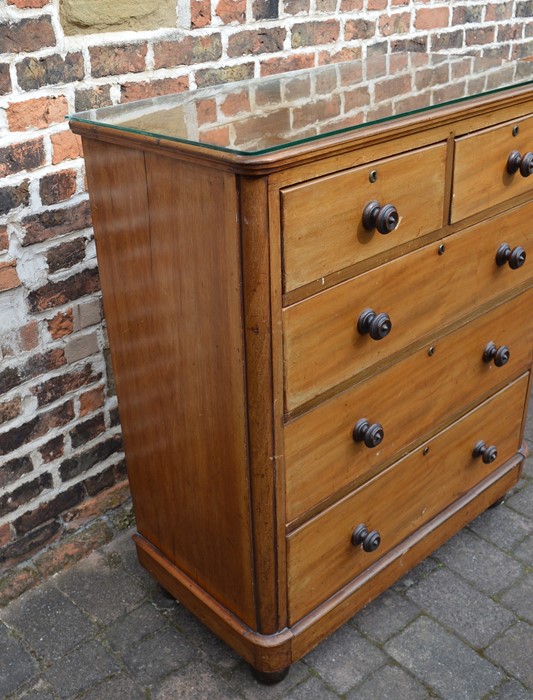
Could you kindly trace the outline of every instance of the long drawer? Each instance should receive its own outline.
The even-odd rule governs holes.
[[[526,369],[531,362],[533,349],[533,288],[446,336],[437,338],[418,351],[380,373],[325,402],[285,426],[286,501],[287,521],[290,522],[324,500],[376,470],[380,464],[392,459],[437,426],[446,424],[453,413],[456,417],[465,409]],[[355,442],[353,438],[354,425],[362,419],[382,429],[383,440],[374,447],[368,447],[363,440]],[[499,355],[489,361],[491,351],[484,352],[491,342]]]
[[[423,337],[475,310],[479,306],[533,279],[533,265],[530,260],[516,269],[496,263],[496,254],[502,244],[507,244],[512,252],[522,247],[527,251],[533,249],[533,202],[505,214],[459,232],[439,242],[431,244],[287,308],[283,312],[284,342],[285,408],[290,411]],[[365,309],[389,315],[393,328],[386,337],[376,340],[358,331],[358,319]]]
[[[509,386],[332,507],[310,521],[288,537],[288,588],[290,625],[294,623],[460,497],[517,452],[527,392],[529,375],[525,374]],[[366,552],[360,545],[352,545],[352,533],[362,523],[370,531],[377,530],[382,541],[375,551]],[[486,447],[496,446],[498,458],[486,464],[481,456],[473,457],[474,447],[483,440]]]
[[[284,290],[289,291],[437,229],[443,225],[444,205],[446,144],[433,146],[364,165],[360,167],[287,188],[281,192],[281,205],[284,272]],[[367,231],[362,222],[364,208],[372,201],[377,202],[381,209],[387,205],[395,206],[399,219],[397,227],[390,233],[380,233],[375,226]],[[406,185],[406,172],[412,186]]]
[[[533,177],[523,177],[518,171],[511,175],[507,171],[507,161],[511,152],[518,151],[522,156],[528,152],[533,151],[533,117],[527,117],[484,130],[456,139],[451,221],[456,222],[522,194],[533,191]]]

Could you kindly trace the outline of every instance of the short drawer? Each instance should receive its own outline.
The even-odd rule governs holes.
[[[437,229],[443,225],[444,207],[446,144],[437,145],[393,157],[284,189],[281,193],[281,209],[285,291],[289,291]],[[374,213],[386,215],[385,205],[391,205],[396,209],[399,220],[395,229],[388,233],[380,233],[370,217],[368,221],[369,231],[363,224],[363,213],[369,202],[375,202],[378,206]]]
[[[286,410],[290,411],[421,338],[475,310],[479,306],[533,279],[533,263],[530,259],[514,270],[507,264],[496,264],[496,255],[504,243],[514,255],[522,248],[533,256],[533,202],[489,220],[469,228],[404,256],[284,309],[283,313],[284,343],[285,395]],[[358,320],[367,308],[376,314],[387,313],[393,328],[389,334],[377,341],[358,329]]]
[[[377,470],[381,464],[406,451],[410,444],[449,422],[453,413],[456,417],[467,408],[524,371],[531,363],[533,348],[533,288],[523,294],[444,337],[437,338],[421,349],[391,367],[325,402],[285,426],[286,503],[288,523],[292,521],[322,501]],[[364,420],[368,422],[370,431],[376,425],[379,443],[374,445],[369,432],[366,445],[362,430],[356,443],[354,439],[355,425]]]
[[[528,375],[524,375],[512,384],[344,499],[288,536],[288,574],[289,624],[293,624],[455,501],[516,453],[519,447],[518,437],[520,433],[528,386]],[[381,543],[375,551],[364,551],[361,546],[352,544],[352,534],[361,523],[379,532]],[[474,448],[481,442],[497,448],[497,458],[486,464],[481,456],[473,457]]]
[[[456,139],[451,222],[456,222],[503,202],[513,197],[529,192],[533,192],[533,177],[525,177],[520,174],[520,170],[511,175],[507,170],[507,163],[510,153],[517,150],[521,156],[533,151],[533,117],[519,119]]]

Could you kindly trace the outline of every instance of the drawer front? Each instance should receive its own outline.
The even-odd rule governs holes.
[[[452,206],[451,222],[456,222],[516,196],[533,191],[533,177],[523,177],[519,171],[512,174],[507,173],[507,161],[511,151],[517,151],[522,155],[533,150],[533,117],[513,121],[497,127],[491,128],[460,138],[456,140]],[[518,126],[518,135],[513,136],[513,129]]]
[[[516,453],[528,386],[528,375],[524,375],[508,387],[335,505],[296,531],[288,537],[288,580],[290,625],[294,623],[460,497]],[[378,530],[382,543],[373,553],[351,544],[352,533],[359,524],[365,524],[369,530]],[[496,460],[489,464],[484,463],[481,457],[473,458],[473,449],[479,441],[496,446],[498,453]]]
[[[506,243],[514,251],[521,246],[533,256],[533,228],[530,224],[533,213],[533,202],[443,239],[444,253],[439,255],[439,242],[429,245],[289,307],[283,310],[284,342],[285,393],[286,410],[291,410],[432,332],[470,312],[480,305],[533,279],[533,260],[527,260],[519,269],[511,269],[508,264],[496,265],[496,254],[501,244]],[[385,337],[377,341],[357,330],[357,320],[366,308],[390,315],[393,330]]]
[[[530,366],[533,348],[533,289],[453,332],[436,340],[393,366],[333,398],[285,426],[286,499],[287,521],[290,522],[324,500],[378,469],[380,464],[407,450],[411,443],[427,434],[437,426],[446,424],[453,413],[457,416],[468,407]],[[364,418],[371,425],[378,424],[383,430],[383,441],[375,447],[367,447],[363,441],[355,442],[353,438],[354,425]],[[489,362],[490,351],[484,358],[486,348],[492,341],[499,355]],[[503,364],[506,358],[505,347],[509,350],[509,360]]]
[[[281,194],[284,271],[284,289],[289,291],[437,229],[443,225],[446,145],[438,145],[401,155],[285,189]],[[398,212],[399,220],[397,227],[389,234],[381,234],[375,227],[368,231],[362,224],[364,206],[375,200],[380,206],[393,205]]]

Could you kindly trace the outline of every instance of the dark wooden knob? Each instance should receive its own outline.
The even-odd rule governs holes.
[[[365,229],[370,231],[376,228],[380,234],[387,234],[391,232],[398,226],[399,220],[399,215],[393,204],[386,204],[381,206],[375,199],[366,205],[363,211],[362,222]]]
[[[365,446],[369,448],[374,448],[383,442],[384,432],[382,425],[379,423],[372,423],[371,425],[367,419],[363,418],[358,421],[354,426],[352,435],[355,442],[364,442]]]
[[[494,360],[494,364],[498,367],[501,367],[509,362],[510,356],[510,351],[508,347],[504,345],[497,347],[495,343],[491,340],[485,347],[483,355],[483,359],[487,364]]]
[[[389,316],[385,313],[376,314],[372,309],[365,309],[358,318],[357,327],[358,332],[363,335],[368,333],[373,340],[381,340],[389,334],[392,328],[392,324]]]
[[[517,246],[512,250],[508,244],[504,243],[498,247],[496,255],[496,264],[500,267],[508,263],[509,267],[514,270],[523,266],[526,260],[526,251],[521,246]]]
[[[351,542],[354,546],[362,545],[363,550],[366,552],[373,552],[378,548],[381,542],[381,538],[380,534],[377,530],[369,531],[365,524],[359,524],[352,533]]]
[[[487,446],[484,441],[480,441],[475,444],[472,455],[475,458],[481,457],[484,464],[489,464],[496,460],[498,455],[497,448],[493,445]]]
[[[513,174],[519,171],[522,177],[529,177],[533,171],[533,153],[529,152],[526,153],[522,156],[519,151],[514,150],[510,154],[507,163],[507,171],[509,174]]]

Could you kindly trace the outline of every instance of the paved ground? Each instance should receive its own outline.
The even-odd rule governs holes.
[[[485,513],[293,667],[288,677],[276,687],[259,686],[251,677],[247,665],[176,603],[167,598],[137,564],[129,531],[73,567],[0,609],[0,698],[35,700],[82,698],[89,700],[187,699],[312,700],[421,700],[425,698],[523,700],[533,698],[533,457],[529,458],[522,481],[501,506]],[[530,413],[526,436],[533,449],[533,417]]]

